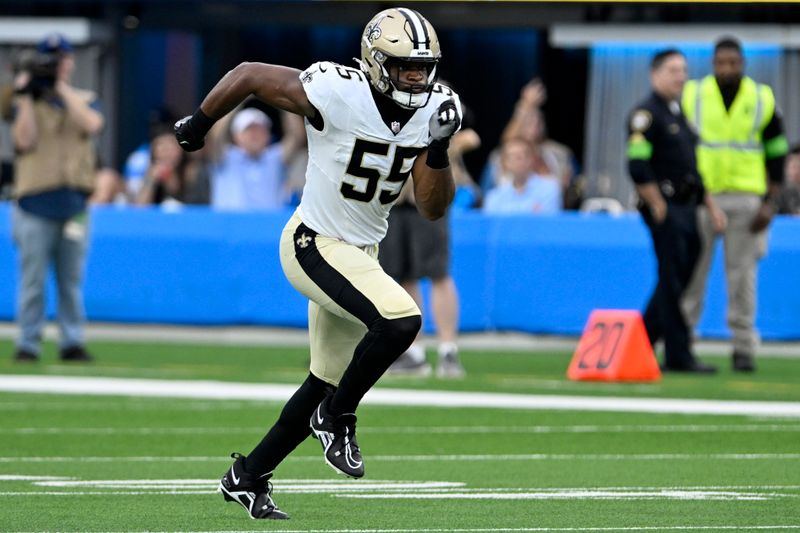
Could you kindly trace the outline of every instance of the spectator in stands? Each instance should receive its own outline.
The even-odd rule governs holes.
[[[528,143],[538,157],[534,171],[540,175],[552,175],[557,178],[563,194],[562,207],[574,209],[579,208],[580,200],[576,193],[581,184],[575,182],[575,158],[568,147],[547,137],[546,124],[541,108],[547,98],[546,88],[540,79],[536,78],[526,84],[522,89],[513,114],[501,135],[501,143],[514,139],[521,139]],[[482,189],[487,190],[499,184],[502,177],[500,150],[496,150],[490,157],[481,180]]]
[[[179,117],[167,108],[158,108],[150,111],[148,115],[148,136],[146,141],[141,144],[132,152],[128,155],[124,163],[122,175],[124,179],[127,195],[132,198],[136,198],[144,182],[145,177],[151,163],[150,140],[172,126]]]
[[[800,214],[800,143],[792,148],[786,158],[785,169],[785,181],[783,189],[778,198],[778,213],[796,215]]]
[[[482,139],[472,126],[472,114],[469,109],[462,105],[462,110],[464,118],[462,129],[454,135],[448,153],[456,186],[455,196],[450,208],[455,209],[469,209],[479,206],[482,202],[482,191],[468,170],[464,161],[464,155],[480,147]]]
[[[483,208],[484,212],[498,214],[552,214],[560,211],[562,204],[561,188],[556,178],[537,174],[534,170],[537,166],[534,151],[530,144],[522,139],[511,139],[503,143],[501,154],[501,165],[502,173],[498,185],[487,193]]]
[[[455,196],[450,209],[470,209],[479,206],[482,202],[482,192],[479,185],[468,170],[464,160],[464,155],[477,149],[481,146],[481,139],[475,128],[475,116],[471,109],[465,105],[462,100],[461,104],[462,118],[462,127],[452,138],[448,153],[456,187]],[[455,89],[450,82],[440,79],[438,83]]]
[[[715,44],[713,59],[713,73],[700,80],[691,80],[685,84],[682,96],[683,111],[701,137],[696,160],[706,189],[729,221],[723,232],[716,232],[706,210],[701,210],[699,218],[703,247],[694,275],[685,296],[685,313],[693,327],[698,323],[705,296],[705,286],[715,248],[714,243],[719,235],[723,235],[728,298],[728,325],[733,335],[732,366],[734,371],[751,372],[755,370],[754,357],[760,337],[755,327],[757,267],[767,248],[767,230],[774,214],[783,179],[785,157],[789,149],[781,119],[771,88],[744,75],[744,60],[739,40],[724,37]]]
[[[216,208],[234,210],[279,209],[290,205],[293,193],[298,196],[296,190],[292,191],[287,181],[287,165],[305,145],[305,133],[302,121],[299,117],[287,113],[283,114],[284,136],[279,142],[272,142],[272,122],[266,113],[254,107],[245,107],[236,112],[228,114],[224,119],[218,122],[211,134],[212,150],[212,184],[211,205]],[[232,143],[224,143],[223,136],[229,128]]]
[[[137,195],[135,204],[143,205],[208,204],[208,179],[204,162],[201,156],[197,158],[191,156],[182,150],[175,139],[171,125],[166,125],[149,141],[151,162],[145,174],[142,186]]]
[[[96,170],[95,188],[89,199],[89,203],[93,205],[112,204],[124,204],[128,202],[127,192],[123,178],[115,169],[106,166],[102,166]]]
[[[58,320],[60,331],[60,357],[62,361],[89,361],[93,359],[84,347],[83,275],[88,241],[88,219],[87,200],[94,187],[96,164],[94,137],[104,126],[96,94],[73,87],[70,82],[75,66],[73,47],[61,34],[51,34],[39,43],[37,66],[19,70],[14,82],[12,137],[16,153],[15,166],[15,205],[13,211],[13,236],[18,249],[19,265],[18,305],[17,318],[20,330],[15,357],[16,362],[37,361],[40,356],[42,332],[45,320],[45,282],[48,269],[52,265],[58,290]]]

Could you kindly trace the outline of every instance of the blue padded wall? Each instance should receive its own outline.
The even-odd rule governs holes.
[[[305,327],[307,303],[284,279],[278,257],[278,238],[290,212],[224,213],[201,208],[187,208],[175,213],[152,209],[95,208],[91,218],[92,240],[85,287],[88,318],[95,321],[194,324],[246,324]],[[592,308],[642,309],[655,283],[655,263],[646,229],[636,213],[618,217],[569,213],[545,217],[489,217],[477,212],[456,212],[451,215],[453,272],[461,297],[461,329],[465,331],[514,330],[536,333],[579,335]],[[798,339],[800,333],[800,219],[778,217],[771,230],[770,252],[760,266],[758,324],[765,339]],[[0,320],[13,320],[17,266],[10,233],[10,205],[0,203]],[[707,307],[700,325],[701,335],[726,336],[724,278],[719,253],[712,269]],[[49,314],[55,309],[51,289],[48,300]]]

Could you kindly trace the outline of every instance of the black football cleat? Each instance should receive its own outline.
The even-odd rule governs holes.
[[[326,463],[338,473],[354,478],[360,478],[364,476],[364,469],[362,457],[356,439],[355,430],[356,418],[355,414],[343,414],[335,418],[327,412],[328,401],[332,398],[328,395],[313,413],[310,423],[312,435],[320,441]]]
[[[718,370],[716,366],[703,363],[699,361],[694,361],[685,366],[673,366],[661,365],[662,372],[694,374],[711,375],[716,374]]]
[[[272,476],[271,472],[259,478],[253,476],[244,470],[245,457],[238,453],[234,453],[230,456],[235,459],[234,463],[221,479],[219,488],[223,495],[225,501],[239,503],[248,513],[252,519],[288,519],[289,515],[278,508],[272,499],[272,484],[268,481]]]
[[[732,367],[734,371],[739,372],[754,372],[755,370],[754,358],[751,354],[739,352],[734,352],[732,356]]]
[[[23,349],[18,349],[15,353],[13,361],[17,362],[26,363],[34,363],[39,361],[39,356],[33,352]]]
[[[60,360],[63,362],[92,362],[95,358],[82,346],[78,345],[63,349],[60,352]]]

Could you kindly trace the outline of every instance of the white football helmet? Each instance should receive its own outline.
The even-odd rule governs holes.
[[[390,97],[399,105],[406,108],[419,108],[426,106],[437,75],[437,65],[441,56],[439,40],[431,24],[416,11],[406,8],[392,8],[380,12],[367,24],[362,37],[360,67],[377,91]],[[423,63],[428,78],[424,84],[410,85],[391,78],[390,67],[393,61],[401,62]]]

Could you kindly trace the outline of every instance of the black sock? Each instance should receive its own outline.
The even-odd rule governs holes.
[[[335,388],[310,373],[306,380],[286,403],[277,421],[257,446],[247,456],[245,468],[248,473],[259,477],[274,470],[283,459],[310,435],[309,421],[315,409],[327,395],[332,394]]]
[[[374,323],[355,350],[353,358],[347,368],[329,405],[329,412],[335,416],[346,413],[354,413],[361,399],[398,357],[405,352],[414,340],[421,326],[421,316],[414,316],[390,320],[381,318]]]

